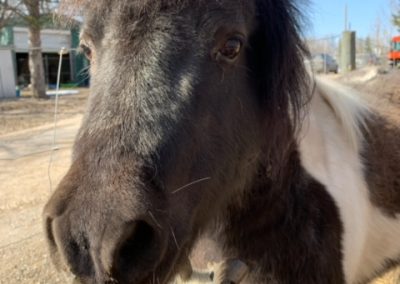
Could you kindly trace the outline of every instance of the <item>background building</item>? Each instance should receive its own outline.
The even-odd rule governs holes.
[[[67,49],[68,53],[64,54],[61,75],[61,84],[64,86],[88,86],[88,76],[86,71],[89,64],[85,57],[76,51],[79,45],[79,28],[74,28],[70,30],[52,29],[43,29],[41,32],[43,63],[45,75],[45,81],[48,88],[52,88],[56,85],[59,59],[59,53],[62,47]],[[30,78],[28,59],[29,54],[28,33],[28,28],[19,26],[10,26],[3,29],[0,33],[0,97],[14,97],[16,85],[22,88],[29,86]]]

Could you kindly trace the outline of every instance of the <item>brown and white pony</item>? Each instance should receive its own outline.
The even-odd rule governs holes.
[[[400,162],[399,127],[379,113],[330,83],[314,82],[303,67],[304,48],[299,33],[299,10],[304,8],[299,1],[289,0],[73,0],[65,2],[83,10],[85,21],[82,37],[82,48],[91,61],[92,88],[87,111],[75,143],[71,167],[44,209],[45,230],[51,254],[58,267],[66,267],[83,283],[167,283],[188,267],[188,256],[203,233],[213,227],[224,259],[237,259],[249,268],[243,283],[364,283],[400,260]]]

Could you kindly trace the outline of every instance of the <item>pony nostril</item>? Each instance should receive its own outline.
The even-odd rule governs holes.
[[[120,265],[124,265],[130,267],[135,264],[136,261],[141,259],[146,258],[146,253],[152,249],[153,243],[155,239],[155,233],[150,225],[143,221],[137,221],[134,227],[120,246],[119,253],[117,261]]]
[[[60,257],[59,259],[58,249],[55,236],[54,227],[54,219],[51,217],[46,216],[45,219],[44,226],[45,236],[50,254],[51,258],[53,262],[57,268],[60,268],[62,263]]]
[[[47,240],[49,243],[50,247],[55,248],[56,246],[56,244],[52,228],[52,224],[53,220],[51,217],[47,217],[45,221],[45,233]]]
[[[133,275],[126,275],[127,271],[132,272],[136,271],[135,276],[140,269],[142,273],[146,270],[150,268],[141,266],[145,263],[152,263],[158,256],[160,252],[159,247],[157,234],[153,227],[144,221],[135,221],[133,224],[131,223],[127,232],[122,239],[114,256],[113,261],[113,267],[118,269],[118,271],[113,271],[113,275],[115,273],[123,278],[132,278]]]

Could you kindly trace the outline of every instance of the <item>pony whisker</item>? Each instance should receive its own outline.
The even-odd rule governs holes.
[[[152,219],[156,225],[158,227],[160,228],[158,229],[163,229],[159,222],[157,221],[155,217],[152,213],[151,211],[148,211],[149,214]]]
[[[211,179],[211,177],[204,177],[206,178],[202,178],[189,183],[173,191],[172,194],[175,194],[191,186]]]
[[[173,229],[171,225],[169,225],[170,227],[171,233],[175,243],[178,250],[180,250],[180,247],[177,240]]]

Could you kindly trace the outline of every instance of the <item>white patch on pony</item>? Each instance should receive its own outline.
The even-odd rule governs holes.
[[[349,140],[355,151],[360,152],[360,147],[362,147],[362,128],[367,129],[364,118],[368,115],[369,110],[367,106],[354,91],[330,80],[318,79],[317,84],[322,91],[320,94],[333,110],[337,119],[339,120],[345,133],[345,137]]]
[[[385,216],[369,202],[369,194],[363,171],[363,165],[359,154],[364,142],[361,130],[364,124],[364,119],[368,114],[368,108],[358,99],[343,87],[339,87],[328,81],[318,81],[317,90],[311,102],[310,110],[306,117],[304,125],[300,132],[299,145],[301,160],[304,167],[313,177],[323,184],[335,201],[338,208],[344,231],[342,239],[343,261],[343,270],[345,275],[346,283],[355,283],[373,276],[375,272],[381,269],[388,258],[396,259],[400,252],[400,221]]]
[[[249,270],[247,265],[243,262],[238,259],[230,259],[217,263],[208,263],[208,270],[193,270],[191,274],[185,276],[190,276],[183,280],[180,274],[177,278],[170,284],[208,284],[227,283],[240,284],[245,279],[247,275]]]
[[[171,283],[169,284],[213,284],[214,282],[212,278],[212,272],[207,270],[203,271],[193,271],[193,273],[190,279],[184,280],[179,276]]]

